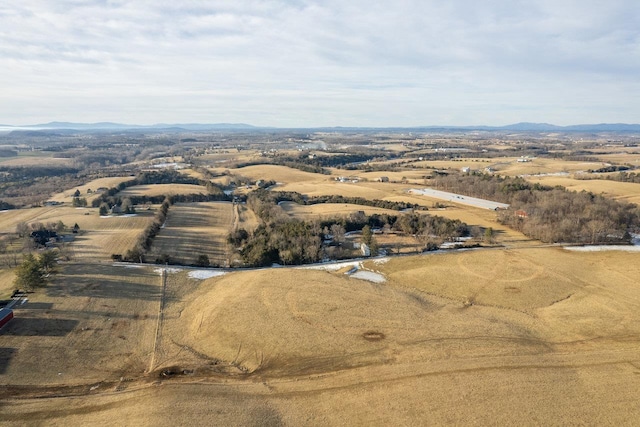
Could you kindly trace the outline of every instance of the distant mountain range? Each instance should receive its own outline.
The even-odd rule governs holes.
[[[621,123],[611,124],[606,123],[598,124],[588,124],[561,126],[545,123],[536,123],[522,122],[503,126],[426,126],[404,127],[318,127],[314,128],[310,127],[298,128],[302,129],[309,129],[340,131],[375,130],[438,131],[500,131],[525,132],[640,132],[640,124],[625,124]],[[275,130],[279,128],[267,127],[258,127],[242,123],[225,123],[203,124],[196,123],[176,124],[132,125],[109,122],[89,123],[56,122],[22,126],[0,125],[0,130],[10,131],[15,130],[52,130],[105,131],[225,131]]]

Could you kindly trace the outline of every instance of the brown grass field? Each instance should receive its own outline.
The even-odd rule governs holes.
[[[385,283],[373,283],[347,275],[351,265],[332,271],[292,268],[234,270],[210,279],[193,279],[192,269],[155,266],[111,263],[109,256],[129,249],[158,209],[157,205],[132,217],[99,218],[96,208],[76,209],[67,205],[0,212],[0,235],[14,232],[17,222],[63,222],[70,227],[77,222],[82,232],[72,244],[74,260],[60,263],[48,286],[29,295],[29,303],[15,307],[15,318],[0,330],[0,425],[134,425],[138,426],[215,425],[317,426],[426,425],[637,425],[640,418],[640,265],[637,252],[574,252],[542,244],[497,223],[495,211],[448,203],[445,209],[432,208],[438,200],[406,192],[419,186],[426,171],[372,172],[332,170],[332,176],[308,173],[280,166],[266,165],[230,170],[239,175],[282,182],[276,189],[312,195],[331,194],[417,203],[430,209],[418,213],[443,216],[496,230],[497,247],[355,261],[385,277]],[[214,265],[228,261],[225,237],[234,228],[254,229],[260,222],[246,205],[218,202],[174,204],[147,258],[166,254],[178,261],[192,263],[199,254],[207,254]],[[527,179],[640,203],[640,185],[552,176]],[[586,170],[587,163],[542,159],[520,164],[514,158],[490,159],[506,175]],[[399,212],[350,204],[300,205],[281,203],[286,213],[300,219],[349,214],[355,211],[395,214]],[[134,186],[119,195],[198,193],[207,191],[198,185]],[[14,271],[0,268],[0,300],[10,297]],[[413,249],[410,235],[394,243],[389,235],[376,235],[384,245],[404,244],[406,252]],[[352,174],[367,178],[368,182],[338,183],[334,176]],[[232,160],[237,153],[207,154],[212,162]],[[435,167],[461,168],[465,162],[426,162]],[[399,182],[406,175],[409,184],[373,182],[381,175]],[[84,196],[87,189],[111,184],[96,181],[80,188]],[[69,203],[73,189],[56,196]],[[222,270],[200,269],[199,274],[222,274]],[[466,158],[470,166],[491,164]]]
[[[126,189],[118,193],[117,195],[122,197],[133,196],[157,196],[183,194],[201,194],[199,193],[207,194],[207,189],[203,186],[188,184],[153,184],[149,185],[138,185],[126,188]]]
[[[640,204],[640,184],[634,183],[617,182],[612,180],[601,180],[597,179],[591,180],[582,180],[573,178],[569,176],[552,176],[550,177],[531,177],[527,180],[533,182],[538,182],[544,185],[554,186],[559,185],[563,186],[569,190],[576,191],[588,191],[597,194],[601,194],[606,197],[637,204]]]
[[[24,152],[14,157],[0,157],[0,165],[7,167],[14,167],[45,166],[73,166],[73,159],[67,158],[59,158],[53,157],[51,153],[45,153],[35,151],[37,152]]]
[[[236,218],[237,220],[234,224],[234,229],[243,228],[248,231],[252,231],[259,226],[259,220],[253,211],[246,206],[246,204],[237,204],[233,207],[236,211],[234,222]]]
[[[81,232],[70,245],[76,258],[99,260],[108,260],[113,253],[123,254],[134,245],[139,234],[153,218],[155,210],[147,211],[139,210],[138,214],[132,217],[122,216],[116,216],[105,218],[100,217],[97,208],[75,208],[68,206],[56,206],[14,210],[0,213],[0,233],[12,233],[16,231],[16,226],[19,222],[32,223],[44,223],[61,221],[68,227],[72,227],[75,223],[79,225]]]
[[[395,258],[385,263],[366,263],[387,276],[387,284],[373,284],[338,273],[293,269],[272,269],[238,272],[202,281],[187,278],[185,271],[168,275],[157,347],[153,345],[161,290],[159,277],[146,269],[70,264],[48,290],[32,299],[38,305],[28,311],[28,304],[20,315],[43,323],[35,333],[26,319],[2,330],[0,423],[72,425],[107,424],[146,425],[458,425],[633,425],[640,417],[637,393],[640,368],[640,289],[635,285],[640,269],[632,253],[575,253],[556,248],[539,249],[487,250]]]
[[[0,331],[0,355],[4,349],[5,360],[0,359],[0,380],[5,385],[20,384],[24,386],[44,385],[48,387],[81,385],[106,381],[116,381],[122,377],[139,376],[148,368],[149,358],[153,349],[161,289],[160,276],[147,268],[114,267],[110,264],[61,264],[61,273],[45,290],[29,295],[29,303],[15,307],[15,319]]]
[[[304,182],[310,182],[327,181],[332,179],[330,176],[302,171],[284,166],[276,165],[257,165],[253,166],[247,166],[242,168],[232,169],[229,171],[233,174],[244,176],[256,180],[262,179],[265,180],[273,180],[281,183]]]
[[[351,204],[338,204],[328,203],[312,205],[302,205],[292,202],[282,202],[279,206],[290,216],[302,220],[306,218],[323,218],[339,216],[345,216],[362,210],[367,215],[378,214],[399,215],[398,211],[394,210]]]
[[[235,207],[229,202],[209,202],[205,203],[181,203],[173,205],[169,210],[165,226],[154,240],[151,250],[148,257],[154,259],[163,255],[171,256],[171,261],[188,264],[193,264],[199,255],[207,255],[212,265],[225,265],[228,259],[226,237],[232,230],[237,221]]]
[[[48,200],[50,200],[71,204],[73,201],[73,195],[77,189],[80,191],[82,197],[86,198],[90,206],[93,199],[99,197],[101,193],[97,193],[96,190],[102,187],[107,188],[111,188],[116,186],[122,182],[128,181],[132,179],[132,177],[107,177],[105,178],[100,178],[93,180],[86,184],[78,187],[76,187],[54,195]],[[86,193],[90,188],[93,193]]]

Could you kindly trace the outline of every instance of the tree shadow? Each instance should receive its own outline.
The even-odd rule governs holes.
[[[15,317],[0,330],[0,335],[19,336],[66,336],[78,325],[79,321],[71,319],[53,319],[31,318]]]
[[[16,348],[0,347],[0,375],[5,373],[10,363],[16,352]]]
[[[160,298],[161,293],[160,280],[160,275],[151,271],[147,268],[132,268],[119,270],[111,264],[77,264],[65,266],[63,274],[47,286],[46,291],[47,295],[52,297],[81,296],[112,299],[130,299],[153,300]],[[148,284],[155,281],[157,285]]]
[[[19,304],[13,307],[13,310],[27,309],[34,310],[48,310],[52,309],[54,304],[53,303],[37,302],[30,302],[30,301],[22,305],[20,304]]]

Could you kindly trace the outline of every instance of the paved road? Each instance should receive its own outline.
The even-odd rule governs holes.
[[[411,193],[418,194],[453,202],[472,206],[482,208],[494,210],[499,209],[506,209],[510,206],[507,204],[481,199],[433,189],[426,188],[424,189],[412,189],[408,191]]]

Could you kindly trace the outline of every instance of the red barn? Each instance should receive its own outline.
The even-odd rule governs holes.
[[[7,308],[2,308],[4,309],[0,309],[0,328],[1,328],[13,318],[13,312],[12,310]]]

